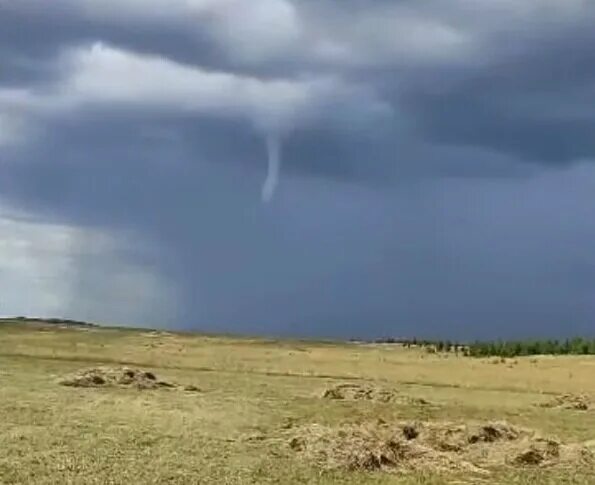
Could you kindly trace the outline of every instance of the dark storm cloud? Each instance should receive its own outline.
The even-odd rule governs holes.
[[[543,39],[544,43],[532,43],[531,49],[512,59],[506,59],[495,62],[488,68],[470,70],[465,77],[437,92],[417,89],[419,85],[414,79],[407,95],[402,98],[403,104],[418,124],[418,128],[432,140],[463,145],[480,145],[496,151],[508,152],[535,163],[568,163],[595,155],[595,143],[592,135],[595,129],[595,114],[591,108],[594,94],[593,83],[595,76],[595,55],[591,46],[595,45],[595,35],[590,23],[589,27],[579,28],[553,39]]]
[[[29,2],[30,7],[21,9],[6,9],[0,16],[0,58],[5,67],[0,74],[0,79],[9,82],[15,78],[24,82],[38,80],[43,76],[58,75],[53,60],[66,47],[83,43],[91,43],[98,40],[110,41],[122,47],[132,49],[138,52],[157,53],[182,62],[199,64],[205,67],[215,68],[225,64],[224,59],[213,45],[197,29],[192,35],[166,23],[155,26],[138,25],[122,23],[114,24],[101,19],[83,18],[70,8],[65,6],[60,9],[60,2],[56,2],[57,8],[45,8],[36,2]]]
[[[395,334],[455,337],[579,333],[588,331],[595,315],[593,301],[595,253],[592,204],[595,61],[592,7],[575,0],[564,4],[496,1],[477,4],[456,0],[446,9],[441,1],[362,2],[259,0],[238,14],[239,0],[173,2],[166,13],[158,0],[124,1],[115,16],[108,0],[58,0],[51,9],[37,0],[0,4],[0,190],[1,198],[39,222],[126,236],[115,263],[103,265],[101,259],[79,258],[69,312],[97,316],[95,300],[113,297],[95,277],[127,260],[159,279],[149,294],[169,288],[169,317],[161,311],[162,324],[192,328],[309,335],[373,336]],[[279,190],[270,205],[261,203],[259,194],[266,167],[265,133],[283,130],[283,166]],[[92,235],[79,240],[76,251],[87,252],[97,245]],[[134,310],[108,313],[104,319],[134,318]],[[146,71],[121,73],[130,64]],[[210,72],[226,75],[211,84]],[[231,79],[235,89],[220,88]]]
[[[9,6],[0,17],[1,54],[6,68],[0,75],[10,83],[56,74],[52,60],[64,47],[100,40],[137,52],[155,53],[180,62],[241,73],[258,73],[268,76],[300,73],[300,69],[333,69],[387,93],[388,98],[405,119],[386,129],[394,138],[399,137],[402,126],[411,123],[420,136],[431,142],[480,146],[492,151],[499,151],[540,163],[566,163],[593,155],[593,116],[589,109],[593,96],[594,60],[593,7],[579,2],[569,2],[568,8],[547,4],[534,11],[523,2],[516,8],[504,1],[485,5],[485,16],[481,16],[464,1],[457,1],[448,10],[434,1],[412,2],[352,2],[351,15],[337,9],[335,2],[309,2],[293,7],[302,15],[303,30],[308,33],[324,22],[315,14],[327,11],[329,31],[338,45],[345,40],[341,23],[370,16],[372,27],[384,14],[407,19],[412,24],[433,21],[423,33],[427,38],[412,43],[411,55],[404,61],[402,52],[387,51],[375,64],[358,66],[340,57],[327,59],[300,46],[291,48],[284,54],[252,62],[243,62],[224,52],[221,37],[224,27],[211,28],[203,22],[166,15],[158,23],[151,16],[135,18],[135,7],[124,8],[121,17],[109,13],[109,8],[85,8],[67,0],[60,0],[53,9],[43,8],[37,1],[25,1],[22,7]],[[404,39],[390,32],[360,37],[352,46],[379,51],[382,43],[399,45]],[[444,39],[437,34],[437,26],[446,26],[462,37],[458,44],[453,42],[453,54],[445,58],[426,58],[435,48],[441,50]],[[238,47],[246,42],[238,36]],[[487,17],[492,12],[493,25]]]

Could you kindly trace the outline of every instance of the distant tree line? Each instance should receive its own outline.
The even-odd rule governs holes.
[[[537,355],[595,355],[595,339],[573,338],[574,339],[556,340],[534,340],[512,341],[480,342],[476,342],[470,345],[468,352],[470,356],[477,357],[493,356],[506,357],[511,357]]]
[[[422,347],[431,352],[452,352],[473,357],[511,357],[541,355],[595,355],[595,339],[578,338],[560,340],[556,339],[541,340],[535,339],[530,340],[496,341],[478,341],[471,343],[461,343],[448,340],[404,339],[385,338],[376,340],[375,343],[398,343],[406,347]]]

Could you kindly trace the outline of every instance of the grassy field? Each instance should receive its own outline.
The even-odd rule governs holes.
[[[503,364],[497,359],[481,360],[452,355],[431,354],[394,345],[374,345],[224,338],[119,329],[87,329],[5,322],[0,325],[0,483],[5,484],[125,484],[227,484],[309,483],[382,484],[595,484],[595,471],[589,467],[524,467],[502,466],[480,475],[464,472],[424,469],[404,473],[387,470],[326,469],[288,446],[293,431],[315,424],[331,427],[384,421],[463,422],[501,420],[557,437],[565,442],[587,443],[595,439],[595,412],[537,407],[559,393],[581,393],[595,399],[595,358],[569,357],[520,358]],[[83,388],[59,386],[60,378],[96,366],[130,366],[153,371],[160,379],[201,388],[199,393],[175,389]],[[393,389],[413,400],[400,402],[333,400],[321,398],[327,388],[348,382]],[[414,399],[425,399],[431,405],[416,405]]]

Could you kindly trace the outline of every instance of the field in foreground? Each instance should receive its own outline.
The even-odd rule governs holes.
[[[204,484],[332,483],[363,484],[595,484],[595,472],[590,456],[595,441],[595,410],[542,406],[562,394],[583,394],[585,403],[595,398],[595,357],[537,357],[505,361],[430,354],[401,346],[254,340],[116,329],[80,328],[4,322],[0,326],[0,483],[145,484],[157,483]],[[567,459],[565,443],[573,444]]]

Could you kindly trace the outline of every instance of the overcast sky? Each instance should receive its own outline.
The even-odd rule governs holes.
[[[474,338],[595,333],[595,3],[590,0],[75,0],[0,0],[0,314],[59,316],[113,323],[227,332],[344,337],[415,336]]]

